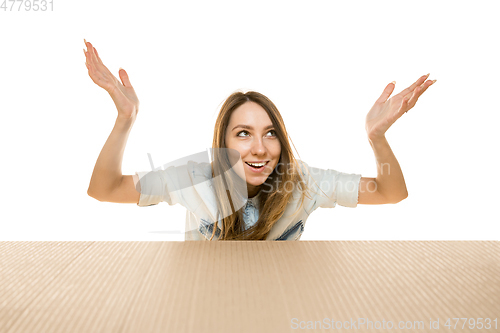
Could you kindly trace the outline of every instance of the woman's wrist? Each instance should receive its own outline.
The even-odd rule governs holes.
[[[123,129],[127,129],[132,127],[135,122],[136,118],[136,114],[134,114],[131,116],[130,117],[119,114],[115,122],[115,127],[118,127]]]
[[[385,135],[385,134],[381,135],[373,136],[368,136],[368,139],[371,144],[375,144],[381,142],[385,142],[387,141]]]

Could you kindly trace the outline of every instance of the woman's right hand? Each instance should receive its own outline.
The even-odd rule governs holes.
[[[118,110],[118,117],[129,119],[137,115],[139,107],[139,101],[135,92],[129,80],[128,75],[124,69],[119,69],[119,75],[122,83],[116,78],[102,62],[96,50],[90,42],[86,42],[84,38],[87,49],[84,53],[86,57],[86,67],[87,65],[89,75],[93,81],[95,83],[109,93],[115,104]]]

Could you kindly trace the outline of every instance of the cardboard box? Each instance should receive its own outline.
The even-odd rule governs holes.
[[[500,241],[308,241],[286,242],[254,241],[221,241],[203,242],[187,241],[183,242],[0,242],[0,332],[86,332],[299,332],[500,332]]]

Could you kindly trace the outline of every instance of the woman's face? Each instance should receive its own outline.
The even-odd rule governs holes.
[[[248,191],[248,197],[254,197],[259,191],[260,185],[263,184],[276,167],[281,155],[281,146],[273,127],[272,122],[267,113],[260,105],[254,102],[246,102],[234,110],[230,118],[225,137],[226,147],[234,149],[239,152],[243,163],[244,175],[246,180]],[[252,167],[247,163],[260,164],[256,167]],[[258,166],[265,163],[263,167]]]

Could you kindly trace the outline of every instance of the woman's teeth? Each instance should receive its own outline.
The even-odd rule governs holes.
[[[264,163],[254,164],[246,162],[247,164],[255,168],[259,168],[265,165],[266,164],[268,163],[266,162]]]

